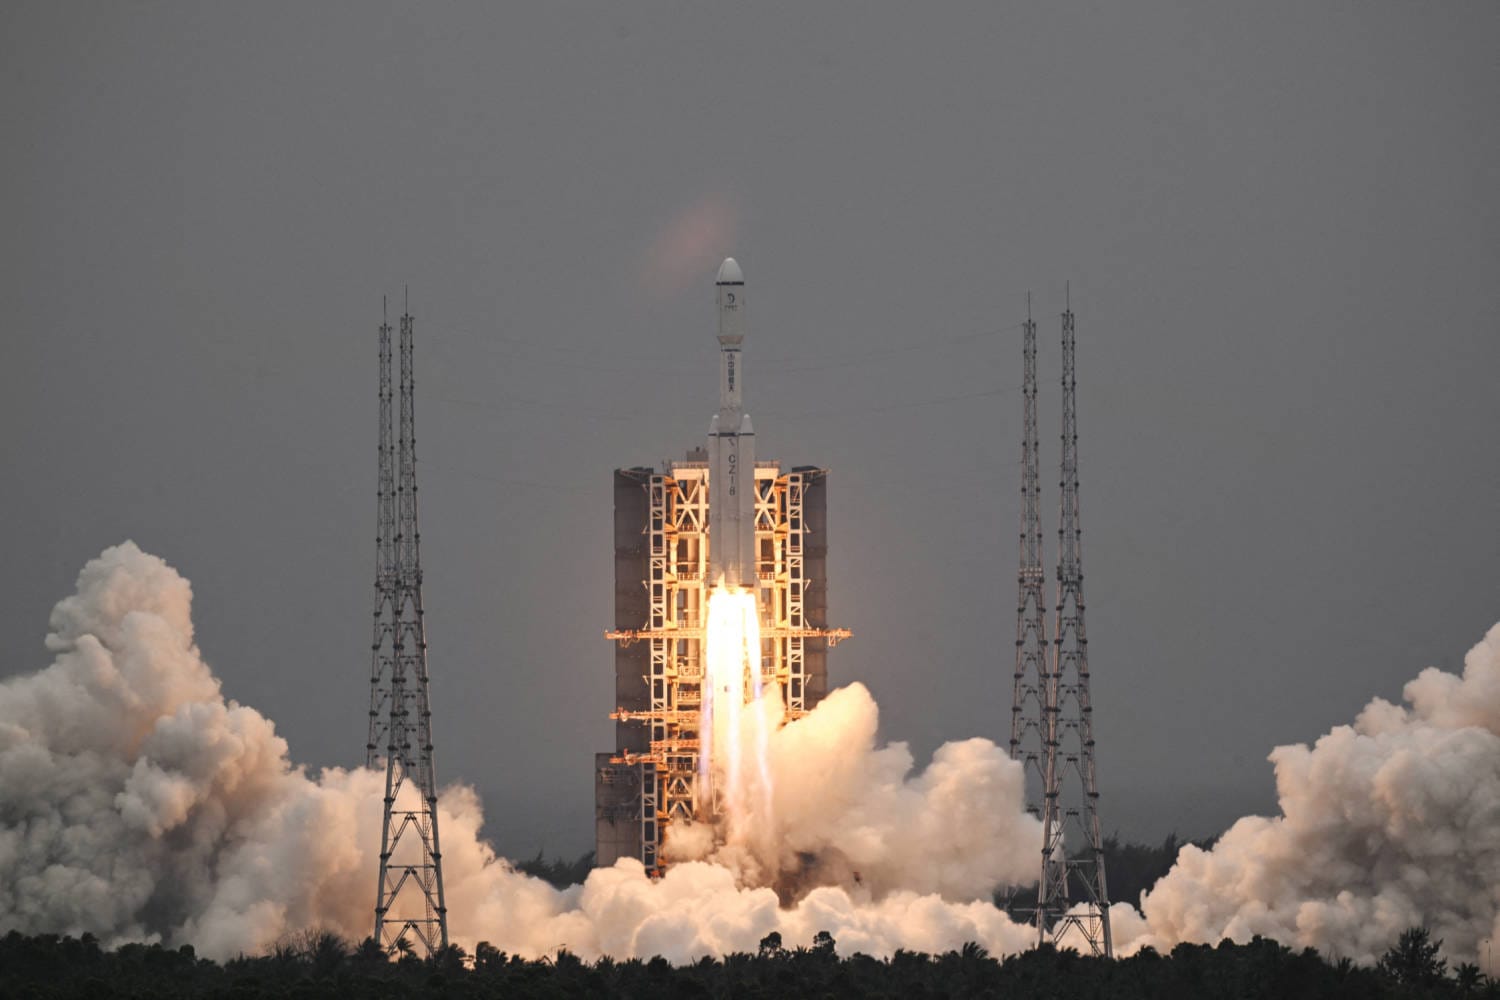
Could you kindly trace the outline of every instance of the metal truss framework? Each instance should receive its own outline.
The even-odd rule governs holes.
[[[709,467],[707,462],[688,461],[672,464],[670,473],[653,473],[648,480],[648,570],[649,610],[646,628],[606,631],[606,638],[628,645],[637,641],[650,643],[649,682],[650,706],[646,711],[616,710],[610,718],[647,723],[650,747],[643,753],[623,753],[611,759],[613,764],[640,765],[642,789],[640,813],[642,860],[650,873],[664,870],[658,851],[667,826],[715,814],[715,803],[701,800],[697,780],[704,665],[703,646],[707,596],[715,581],[708,580]],[[755,539],[759,604],[762,614],[762,683],[778,683],[786,703],[785,722],[800,717],[808,711],[805,645],[807,639],[826,639],[831,647],[850,635],[850,630],[808,627],[804,611],[805,591],[803,499],[807,472],[782,473],[777,463],[756,463]]]
[[[1077,443],[1074,315],[1069,307],[1062,316],[1062,445],[1059,520],[1059,556],[1051,668],[1046,677],[1044,715],[1044,788],[1042,868],[1036,916],[1039,942],[1060,941],[1071,929],[1080,932],[1094,954],[1113,957],[1105,866],[1101,841],[1084,609]]]
[[[375,592],[370,691],[369,729],[367,743],[366,766],[375,769],[381,762],[380,750],[388,734],[391,690],[389,680],[394,671],[395,659],[397,564],[395,549],[396,519],[394,459],[392,424],[392,328],[384,321],[379,330],[379,423]]]
[[[1023,374],[1022,511],[1019,550],[1017,630],[1010,746],[1010,756],[1023,764],[1026,786],[1026,810],[1041,820],[1045,782],[1046,739],[1045,731],[1047,679],[1050,671],[1047,656],[1045,578],[1040,508],[1040,487],[1037,400],[1036,326],[1027,311],[1029,316],[1023,328]]]
[[[380,329],[380,417],[377,504],[377,555],[367,767],[385,767],[386,774],[374,938],[384,949],[395,950],[414,936],[430,956],[449,945],[440,851],[420,559],[414,429],[413,317],[406,312],[400,322],[399,439],[392,449],[391,327],[384,322]]]

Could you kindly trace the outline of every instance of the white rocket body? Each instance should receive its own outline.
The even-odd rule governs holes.
[[[710,425],[708,449],[710,463],[709,562],[709,583],[716,586],[720,581],[731,586],[753,587],[757,583],[754,541],[755,468],[754,433],[749,415],[743,412],[743,381],[742,348],[745,332],[745,291],[743,274],[733,257],[722,263],[716,282],[720,353],[720,406]]]

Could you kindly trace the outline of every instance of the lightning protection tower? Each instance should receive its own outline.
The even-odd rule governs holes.
[[[1087,941],[1094,954],[1113,957],[1105,867],[1101,843],[1084,609],[1077,443],[1074,316],[1069,305],[1062,317],[1062,423],[1058,577],[1051,668],[1046,678],[1044,714],[1044,839],[1037,911],[1039,942],[1058,941],[1075,928]]]
[[[384,317],[379,332],[379,409],[375,594],[372,646],[370,704],[366,767],[375,768],[382,763],[380,748],[384,745],[389,725],[391,678],[395,666],[396,600],[397,568],[395,550],[396,521],[394,455],[392,428],[392,356],[391,327]]]
[[[1045,705],[1049,668],[1047,657],[1045,586],[1041,518],[1037,400],[1036,324],[1031,320],[1028,296],[1028,318],[1023,327],[1023,374],[1022,511],[1019,550],[1017,630],[1010,749],[1011,758],[1022,762],[1026,784],[1027,811],[1041,820],[1046,758]]]
[[[420,560],[414,430],[413,317],[405,310],[400,322],[399,438],[392,454],[391,327],[383,322],[380,329],[379,418],[379,464],[377,498],[377,555],[367,767],[384,767],[386,773],[374,939],[390,951],[414,937],[429,955],[447,947],[449,938],[442,877]]]

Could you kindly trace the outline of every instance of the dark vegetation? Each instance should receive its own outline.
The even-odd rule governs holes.
[[[535,857],[528,860],[514,863],[515,869],[525,874],[546,881],[558,889],[582,883],[594,866],[594,852],[591,851],[570,862],[560,858],[546,860],[543,851],[539,849]]]
[[[1189,844],[1206,850],[1212,847],[1217,836],[1194,841],[1182,841],[1172,832],[1159,846],[1122,842],[1116,834],[1106,837],[1102,843],[1109,899],[1114,902],[1126,902],[1139,908],[1141,895],[1170,870],[1183,846]],[[1025,889],[997,891],[994,898],[996,905],[1008,911],[1014,919],[1023,922],[1029,921],[1035,909],[1035,887]]]
[[[1127,902],[1139,907],[1141,894],[1166,874],[1175,863],[1179,852],[1187,843],[1204,850],[1211,849],[1217,840],[1217,836],[1191,841],[1183,841],[1173,832],[1158,846],[1121,842],[1117,833],[1104,839],[1102,846],[1105,859],[1105,868],[1110,900],[1120,902]]]
[[[997,960],[976,943],[936,956],[899,951],[887,961],[860,955],[838,958],[833,938],[824,931],[810,947],[784,948],[778,934],[767,935],[756,954],[736,954],[675,968],[663,959],[585,962],[565,951],[537,961],[522,961],[481,942],[472,958],[454,947],[430,962],[407,953],[390,961],[369,939],[357,948],[327,932],[307,932],[278,946],[270,955],[216,963],[195,957],[193,949],[131,944],[106,952],[92,937],[24,936],[15,931],[0,940],[0,998],[23,1000],[69,997],[108,998],[540,997],[849,997],[1140,998],[1266,998],[1500,998],[1500,989],[1468,964],[1450,972],[1426,930],[1416,927],[1404,932],[1376,968],[1356,968],[1346,960],[1331,963],[1311,949],[1299,952],[1260,937],[1247,944],[1181,945],[1165,956],[1149,951],[1111,962],[1047,948]]]
[[[308,931],[282,941],[267,955],[217,963],[197,958],[192,947],[129,944],[108,952],[94,939],[11,933],[0,939],[0,1000],[48,1000],[52,998],[173,998],[476,997],[865,997],[1124,998],[1266,998],[1500,998],[1500,988],[1469,963],[1450,970],[1437,941],[1423,927],[1406,930],[1374,968],[1355,968],[1348,959],[1329,960],[1310,948],[1300,952],[1259,937],[1247,944],[1181,945],[1165,956],[1150,950],[1112,962],[1048,948],[996,960],[975,942],[938,956],[900,951],[886,961],[859,954],[840,958],[833,937],[824,931],[807,947],[786,947],[774,931],[762,940],[757,954],[736,954],[675,968],[663,958],[586,962],[565,951],[532,962],[506,954],[481,941],[472,957],[455,946],[432,960],[419,958],[406,946],[389,958],[369,939],[356,946],[327,931]],[[1182,844],[1174,834],[1157,846],[1104,841],[1111,898],[1132,903],[1171,867]],[[539,853],[516,868],[561,888],[582,882],[593,864],[592,853],[571,861]],[[1010,904],[1024,910],[1027,901],[1018,893]]]

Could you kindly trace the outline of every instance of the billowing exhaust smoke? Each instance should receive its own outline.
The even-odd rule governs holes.
[[[164,563],[128,543],[107,550],[80,573],[77,593],[56,605],[47,644],[56,659],[42,671],[0,682],[0,926],[26,932],[93,933],[107,943],[135,940],[192,943],[201,954],[219,958],[263,950],[288,932],[323,925],[356,940],[370,934],[383,783],[375,771],[327,769],[313,775],[292,764],[269,719],[226,698],[193,642],[190,584]],[[483,816],[473,790],[454,785],[439,800],[452,938],[470,950],[481,938],[508,952],[538,956],[564,946],[581,955],[664,956],[675,961],[756,948],[763,935],[779,930],[790,947],[828,929],[844,949],[886,955],[898,948],[945,950],[975,939],[996,952],[1021,949],[1029,939],[987,901],[994,884],[1024,878],[1035,859],[1036,823],[1022,811],[1020,769],[987,740],[950,744],[917,776],[905,745],[875,747],[876,707],[858,685],[832,694],[815,712],[772,736],[775,828],[736,843],[732,855],[678,865],[656,883],[633,861],[594,872],[584,885],[561,891],[515,872],[478,836]]]
[[[370,934],[383,781],[375,771],[326,769],[314,775],[292,764],[272,724],[253,709],[227,700],[193,642],[190,586],[166,564],[126,542],[90,562],[52,614],[48,668],[0,682],[0,926],[27,932],[93,933],[109,944],[132,940],[190,943],[211,958],[261,951],[289,932],[322,925],[355,939]],[[948,743],[919,774],[905,745],[876,746],[877,708],[858,684],[831,693],[811,714],[769,735],[770,795],[750,786],[746,802],[767,802],[765,822],[730,840],[675,830],[671,848],[683,859],[655,883],[631,860],[593,873],[584,885],[561,891],[513,871],[479,836],[483,813],[472,789],[450,786],[439,799],[453,940],[470,950],[481,938],[508,952],[536,957],[564,946],[585,957],[663,955],[674,961],[755,948],[773,930],[794,946],[827,929],[844,952],[945,951],[973,939],[997,954],[1031,946],[1035,931],[1011,923],[987,898],[995,885],[1032,881],[1041,832],[1023,809],[1021,769],[986,739]],[[1337,728],[1311,746],[1281,747],[1273,755],[1283,815],[1241,819],[1210,852],[1185,847],[1176,867],[1143,898],[1144,918],[1122,902],[1111,913],[1118,950],[1261,935],[1363,962],[1374,961],[1408,925],[1426,924],[1452,961],[1483,959],[1481,944],[1500,928],[1500,642],[1499,626],[1468,654],[1462,678],[1429,668],[1406,687],[1407,708],[1376,700],[1349,726]],[[768,697],[744,710],[780,711]]]
[[[1365,964],[1376,960],[1408,926],[1426,925],[1452,961],[1487,961],[1483,943],[1500,933],[1500,643],[1500,625],[1468,653],[1462,677],[1429,667],[1404,688],[1405,708],[1376,698],[1350,726],[1336,727],[1313,745],[1282,746],[1273,752],[1281,816],[1241,818],[1210,851],[1185,846],[1174,869],[1143,898],[1149,933],[1138,942],[1166,946],[1181,941],[1216,943],[1226,936],[1242,942],[1257,934]]]

